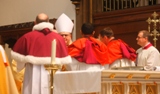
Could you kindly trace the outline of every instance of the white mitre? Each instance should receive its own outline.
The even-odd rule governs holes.
[[[56,29],[58,33],[62,32],[66,32],[71,33],[74,25],[72,21],[68,16],[63,13],[63,14],[60,15],[57,20],[55,24]]]

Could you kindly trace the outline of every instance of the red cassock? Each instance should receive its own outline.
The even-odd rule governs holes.
[[[136,51],[131,47],[123,41],[119,39],[118,40],[114,40],[110,41],[107,45],[108,53],[107,51],[108,55],[107,55],[109,59],[109,61],[107,62],[112,63],[116,60],[118,59],[125,58],[129,59],[133,61],[136,59]]]
[[[108,53],[109,53],[108,55],[109,61],[107,62],[111,63],[118,59],[121,59],[123,57],[122,52],[120,46],[120,42],[116,40],[114,40],[110,41],[107,45],[108,49]]]
[[[113,40],[109,42],[107,46],[103,44],[103,43],[96,39],[92,37],[88,37],[90,38],[83,38],[79,39],[74,42],[68,47],[69,52],[69,56],[70,55],[78,60],[78,61],[83,62],[90,64],[96,64],[98,63],[102,65],[109,64],[113,63],[115,60],[123,58],[127,58],[131,60],[135,60],[136,57],[134,57],[135,53],[135,50],[130,47],[124,42],[121,40]]]
[[[108,64],[108,60],[106,54],[107,56],[106,49],[107,49],[105,45],[103,43],[96,39],[92,37],[88,37],[90,38],[83,38],[79,39],[74,42],[69,46],[68,45],[69,55],[70,55],[75,58],[79,61],[81,62],[85,62],[89,64],[95,64],[100,63],[102,65]]]
[[[18,40],[14,46],[13,51],[13,52],[17,54],[12,54],[12,57],[19,57],[18,59],[14,58],[12,59],[16,59],[17,65],[18,70],[20,70],[24,67],[25,67],[25,71],[23,85],[23,94],[49,94],[49,80],[48,71],[46,70],[45,69],[43,64],[47,64],[46,63],[48,60],[50,64],[50,59],[48,59],[42,64],[33,64],[32,61],[36,61],[38,59],[34,59],[30,61],[32,62],[25,62],[25,60],[23,60],[23,57],[32,56],[42,58],[51,57],[51,48],[52,42],[55,38],[56,40],[56,58],[64,58],[70,55],[68,55],[67,47],[66,47],[64,39],[58,34],[53,31],[52,31],[47,28],[43,28],[42,30],[35,30],[28,33],[24,35],[20,38]],[[68,60],[65,60],[65,62],[68,62]],[[44,24],[43,26],[45,26]]]
[[[26,34],[17,41],[13,49],[13,51],[17,52],[24,55],[31,55],[39,57],[50,57],[51,55],[51,44],[54,39],[56,39],[57,46],[56,47],[56,57],[64,57],[68,55],[67,49],[65,45],[64,40],[61,36],[54,32],[51,32],[51,31],[47,29],[43,29],[42,31],[32,31]]]

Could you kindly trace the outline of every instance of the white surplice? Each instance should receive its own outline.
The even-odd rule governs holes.
[[[147,49],[139,48],[137,51],[138,55],[137,62],[137,66],[144,66],[144,69],[148,71],[152,71],[153,69],[153,67],[158,66],[160,66],[160,54],[158,50],[153,46],[152,46]]]
[[[114,67],[124,67],[131,66],[135,66],[135,65],[134,61],[132,61],[128,59],[125,58],[119,59],[115,61],[111,64],[107,64],[103,66],[100,64],[87,64],[84,62],[80,62],[74,58],[72,58],[72,63],[70,63],[65,65],[68,71],[69,70],[73,71],[80,70],[108,70]]]
[[[14,58],[14,60],[18,63],[17,70],[20,70],[24,68],[25,66],[25,70],[24,79],[25,79],[23,83],[26,86],[23,86],[23,93],[21,94],[50,94],[49,91],[49,89],[50,85],[49,87],[50,76],[48,71],[44,69],[44,64],[50,64],[51,62],[51,57],[36,57],[28,55],[29,56],[25,56],[15,52],[11,51],[12,58]],[[56,58],[56,63],[58,64],[69,63],[71,62],[71,57],[69,56],[62,58]]]
[[[80,62],[74,58],[72,58],[72,63],[65,64],[67,70],[72,71],[86,70],[100,70],[109,69],[109,65],[107,64],[103,66],[100,64],[87,64],[84,62]]]
[[[121,59],[119,59],[115,61],[111,64],[110,63],[109,68],[122,67],[124,67],[135,66],[135,65],[134,61],[128,60],[130,59],[123,58]]]

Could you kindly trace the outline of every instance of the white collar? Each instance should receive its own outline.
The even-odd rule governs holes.
[[[42,29],[47,28],[51,31],[55,31],[53,29],[54,25],[52,23],[48,22],[43,22],[35,25],[34,26],[32,29],[33,30],[44,30]]]

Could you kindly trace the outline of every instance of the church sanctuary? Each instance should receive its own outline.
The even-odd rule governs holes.
[[[0,17],[0,62],[0,70],[1,74],[0,79],[0,94],[160,94],[160,0],[30,0],[1,0],[0,7],[1,14]],[[61,39],[68,36],[66,34],[62,36],[58,33],[55,24],[61,14],[66,14],[68,18],[61,18],[60,23],[66,23],[58,27],[63,28],[71,29],[71,37],[72,41],[71,45],[67,46],[64,43],[68,61],[56,55],[59,54],[57,49],[61,49],[60,53],[64,53],[62,48],[56,48],[60,45],[59,41],[53,40],[49,45],[45,52],[49,49],[50,53],[45,53],[45,55],[37,55],[29,54],[30,46],[35,45],[31,41],[23,47],[28,38],[23,36],[29,33],[37,31],[40,32],[45,30],[49,30],[46,35],[47,36],[48,32],[56,34]],[[40,21],[40,23],[36,23],[35,19],[37,19],[39,13],[45,13],[49,18],[47,22]],[[42,23],[48,23],[53,26],[50,30],[46,25],[42,30],[42,28],[34,30],[34,27]],[[15,51],[16,44],[21,41],[22,45]],[[69,18],[73,23],[73,29],[68,25]],[[39,49],[38,52],[40,52],[43,46],[37,46],[33,49]],[[84,35],[85,31],[93,31],[92,34]],[[83,23],[90,23],[94,28],[90,27]],[[25,55],[17,51],[24,49]],[[82,39],[80,44],[74,42],[80,39]],[[71,51],[75,51],[71,55]],[[37,74],[41,77],[36,77]],[[24,39],[22,42],[22,36]],[[39,39],[35,39],[36,42]],[[45,56],[46,54],[50,55]]]

